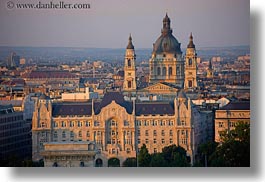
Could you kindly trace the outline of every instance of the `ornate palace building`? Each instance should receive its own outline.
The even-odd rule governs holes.
[[[136,67],[135,63],[136,57],[131,35],[125,54],[123,92],[106,92],[102,100],[97,100],[94,99],[82,102],[63,102],[53,101],[48,97],[43,95],[36,101],[32,124],[33,156],[33,160],[39,160],[43,158],[42,154],[46,154],[44,146],[52,142],[54,144],[58,143],[95,142],[97,151],[94,157],[94,166],[108,166],[108,160],[115,158],[119,161],[120,165],[129,157],[136,157],[139,150],[145,143],[150,153],[161,152],[163,147],[175,144],[184,148],[193,163],[197,150],[198,145],[209,138],[209,127],[212,121],[207,114],[202,113],[195,107],[182,89],[185,88],[196,88],[197,84],[196,75],[197,71],[196,60],[197,55],[191,34],[190,41],[187,48],[186,56],[182,58],[182,53],[180,48],[180,44],[172,34],[169,17],[167,15],[163,20],[162,34],[157,40],[153,48],[152,56],[149,63],[150,69],[150,86],[141,90],[137,90],[136,85]],[[148,101],[142,102],[137,98],[125,100],[123,96],[131,92],[139,94],[146,92],[150,94],[159,94],[163,97],[162,101],[155,101],[151,99]],[[49,161],[50,164],[54,163],[58,165],[58,161]],[[51,159],[56,160],[56,156]]]
[[[44,143],[55,142],[61,142],[66,143],[86,141],[95,141],[98,151],[95,159],[95,164],[100,165],[107,166],[108,159],[115,157],[119,159],[121,163],[129,157],[136,157],[137,151],[145,143],[150,153],[161,152],[163,147],[174,144],[182,147],[187,150],[188,155],[192,158],[200,141],[205,137],[206,128],[200,128],[201,117],[199,112],[194,107],[183,91],[179,91],[176,97],[173,101],[157,102],[145,102],[125,101],[122,94],[118,92],[109,92],[105,94],[103,99],[98,101],[78,102],[53,102],[47,97],[43,95],[36,101],[35,110],[33,116],[32,135],[33,143],[33,160],[38,160],[42,159],[41,153],[44,149]]]

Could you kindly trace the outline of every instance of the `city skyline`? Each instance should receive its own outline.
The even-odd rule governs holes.
[[[198,47],[217,47],[232,46],[249,45],[250,34],[249,25],[249,1],[214,1],[204,0],[199,2],[187,1],[183,2],[177,1],[167,1],[166,3],[160,0],[152,1],[152,7],[148,1],[141,2],[137,1],[131,2],[126,2],[122,0],[116,0],[111,2],[103,1],[97,2],[92,0],[80,3],[89,3],[92,7],[87,10],[47,10],[17,9],[7,10],[6,5],[7,1],[2,1],[0,11],[0,22],[2,29],[0,36],[0,46],[18,46],[41,47],[85,47],[108,48],[123,48],[131,32],[136,48],[152,48],[153,40],[161,33],[157,30],[161,29],[161,23],[158,19],[162,20],[167,12],[171,18],[173,34],[182,45],[182,49],[188,42],[191,31],[194,36],[194,40]],[[30,3],[26,0],[19,3]],[[66,3],[74,2],[69,0]]]

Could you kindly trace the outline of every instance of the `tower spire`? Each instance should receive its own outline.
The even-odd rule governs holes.
[[[189,38],[189,40],[190,38],[189,43],[187,47],[188,48],[195,48],[195,46],[193,42],[193,38],[192,31]]]
[[[131,34],[130,32],[129,41],[127,47],[127,49],[134,49],[134,47],[132,43],[132,39]]]

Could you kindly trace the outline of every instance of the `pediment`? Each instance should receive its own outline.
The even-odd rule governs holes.
[[[149,86],[143,89],[143,90],[151,92],[155,91],[156,92],[160,91],[163,92],[167,91],[170,92],[177,92],[178,90],[179,89],[173,86],[167,85],[163,83],[156,83],[154,84]]]

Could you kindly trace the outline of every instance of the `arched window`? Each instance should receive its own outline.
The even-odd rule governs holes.
[[[78,127],[82,127],[82,122],[80,121],[76,122],[78,123]]]
[[[159,66],[157,69],[157,75],[161,75],[161,68]]]
[[[188,82],[188,87],[192,87],[192,81],[190,79]]]
[[[132,60],[128,59],[128,67],[131,67],[131,61]]]
[[[61,127],[66,127],[66,123],[67,122],[63,121],[62,120]]]
[[[169,76],[173,75],[172,74],[172,67],[169,67]]]
[[[192,59],[190,57],[189,62],[189,66],[192,66]]]
[[[163,67],[162,75],[165,76],[166,76],[166,67]]]
[[[45,122],[41,122],[41,127],[44,128],[46,127],[46,123]]]
[[[102,159],[98,158],[95,163],[96,163],[95,166],[96,167],[102,167],[103,166],[103,162]]]
[[[128,81],[128,88],[131,88],[132,86],[131,81]]]

